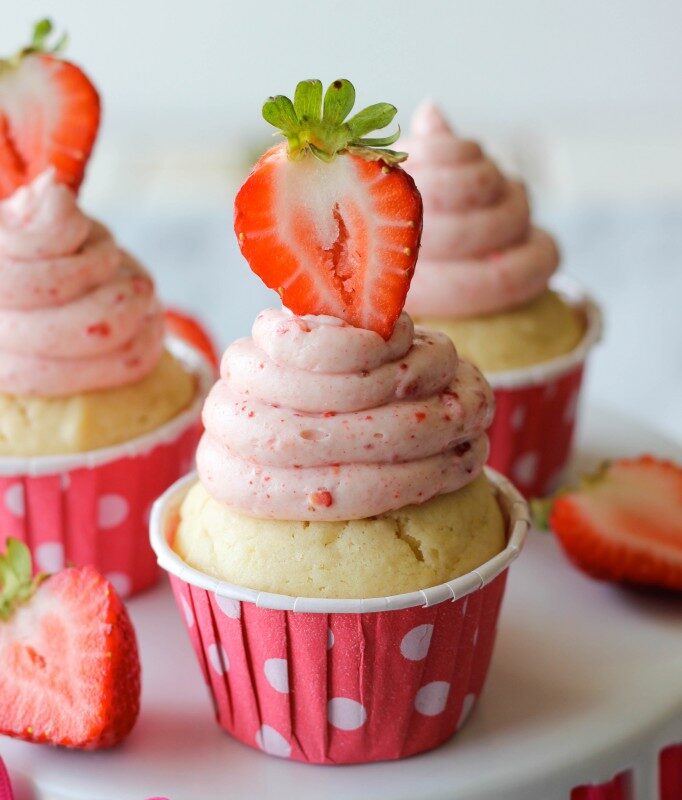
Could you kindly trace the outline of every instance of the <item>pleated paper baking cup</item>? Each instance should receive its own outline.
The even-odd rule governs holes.
[[[431,749],[446,741],[466,720],[483,688],[491,657],[508,568],[520,551],[530,524],[526,502],[505,478],[490,471],[509,530],[506,549],[474,571],[452,581],[420,591],[388,597],[359,600],[312,599],[266,593],[215,580],[185,564],[169,546],[177,527],[179,506],[196,476],[188,476],[166,492],[156,503],[152,512],[151,539],[160,564],[170,575],[173,590],[211,696],[218,724],[239,741],[273,755],[316,764],[345,764],[399,759]]]
[[[528,497],[545,495],[560,483],[571,453],[584,370],[588,354],[602,336],[602,317],[598,305],[573,281],[562,276],[551,285],[566,300],[584,314],[585,333],[579,345],[568,354],[537,365],[498,373],[487,373],[486,377],[493,388],[496,402],[496,412],[489,434],[491,449],[488,462],[491,467],[509,477],[520,491]]]
[[[197,393],[192,406],[153,432],[116,446],[79,454],[22,458],[0,456],[0,547],[8,537],[18,538],[31,548],[36,570],[54,572],[68,565],[92,565],[109,579],[121,595],[126,597],[146,589],[156,582],[160,573],[148,539],[148,523],[153,501],[170,485],[193,468],[194,455],[200,432],[200,416],[204,398],[214,379],[212,370],[200,354],[178,340],[169,340],[168,347],[197,378]]]

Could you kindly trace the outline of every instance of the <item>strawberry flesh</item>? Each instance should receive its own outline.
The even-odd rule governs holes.
[[[602,579],[637,584],[656,586],[682,591],[682,468],[671,463],[645,456],[638,459],[614,461],[597,479],[588,481],[583,488],[561,495],[554,501],[549,523],[570,559],[590,575]]]
[[[416,262],[422,227],[421,199],[412,179],[398,166],[390,167],[380,161],[343,153],[328,164],[311,156],[296,160],[289,159],[285,143],[272,148],[263,155],[238,193],[235,204],[235,229],[242,252],[253,270],[268,287],[278,290],[285,306],[298,315],[323,314],[337,317],[354,326],[374,330],[388,340],[402,310]]]
[[[95,749],[116,745],[130,732],[138,716],[140,691],[140,668],[135,633],[125,607],[110,584],[91,567],[65,570],[46,580],[31,599],[16,609],[8,621],[0,623],[0,733],[32,741],[85,749]]]
[[[30,182],[49,167],[54,167],[58,180],[76,191],[82,182],[87,162],[95,142],[100,120],[100,101],[96,89],[80,69],[72,64],[47,54],[32,54],[22,58],[18,64],[4,70],[0,75],[0,199],[9,196],[19,187]]]

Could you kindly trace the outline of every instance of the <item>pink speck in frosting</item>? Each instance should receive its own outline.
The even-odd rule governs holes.
[[[96,336],[101,336],[105,337],[111,335],[111,326],[106,322],[100,322],[89,325],[86,329],[86,334]]]
[[[309,495],[309,501],[311,506],[321,506],[327,508],[332,506],[333,502],[332,494],[327,489],[319,489]]]

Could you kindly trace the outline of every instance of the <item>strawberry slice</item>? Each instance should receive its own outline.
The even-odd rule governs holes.
[[[26,740],[82,749],[97,749],[116,745],[130,732],[138,716],[140,691],[140,668],[135,633],[124,605],[109,582],[90,567],[67,569],[50,577],[32,579],[30,555],[26,546],[10,538],[6,556],[0,558],[0,733]]]
[[[657,460],[650,456],[643,456],[637,459],[621,459],[605,465],[596,475],[584,480],[581,488],[562,493],[552,502],[549,523],[569,558],[583,570],[594,577],[605,580],[662,587],[682,592],[682,468],[668,461]]]
[[[53,48],[47,44],[53,27],[47,19],[36,25],[32,43],[12,58],[0,61],[0,199],[9,196],[20,186],[29,183],[49,167],[54,167],[58,180],[77,191],[83,179],[86,165],[95,142],[100,120],[100,100],[95,87],[78,67],[57,57],[56,52],[62,47],[63,39]]]
[[[422,228],[422,200],[411,177],[397,165],[407,156],[385,148],[399,135],[369,139],[364,134],[389,124],[397,110],[391,105],[379,102],[344,122],[354,103],[355,90],[348,80],[337,80],[327,89],[321,114],[322,84],[318,81],[302,81],[297,87],[294,102],[283,96],[268,99],[263,108],[264,119],[279,128],[288,140],[268,150],[259,160],[236,197],[234,226],[241,250],[253,270],[267,286],[278,291],[285,306],[298,315],[327,313],[355,326],[375,331],[388,340],[401,312],[416,263]]]
[[[204,355],[216,371],[219,365],[219,357],[215,346],[210,336],[204,327],[194,318],[176,309],[169,308],[165,309],[165,325],[169,333],[184,341]]]

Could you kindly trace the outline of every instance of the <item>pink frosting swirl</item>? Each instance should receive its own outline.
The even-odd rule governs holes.
[[[506,178],[476,143],[457,137],[435,104],[424,102],[413,116],[410,138],[400,144],[410,154],[405,167],[413,177],[422,195],[424,207],[424,224],[419,262],[405,306],[414,316],[462,317],[504,311],[534,298],[545,289],[560,260],[555,241],[548,233],[531,225],[528,198],[524,184]]]
[[[163,319],[151,279],[140,265],[117,246],[107,229],[85,216],[79,209],[73,191],[56,181],[53,170],[48,170],[0,204],[0,391],[11,394],[57,396],[124,385],[139,380],[154,368],[163,350]]]
[[[214,498],[249,515],[264,518],[300,520],[348,520],[372,516],[460,488],[478,475],[488,455],[486,430],[493,416],[492,390],[477,369],[459,358],[447,336],[414,328],[410,317],[403,312],[388,342],[374,332],[350,326],[335,318],[323,316],[298,317],[287,311],[270,309],[257,316],[251,337],[234,342],[223,355],[220,379],[210,393],[204,408],[205,433],[198,448],[197,461],[201,482]]]

